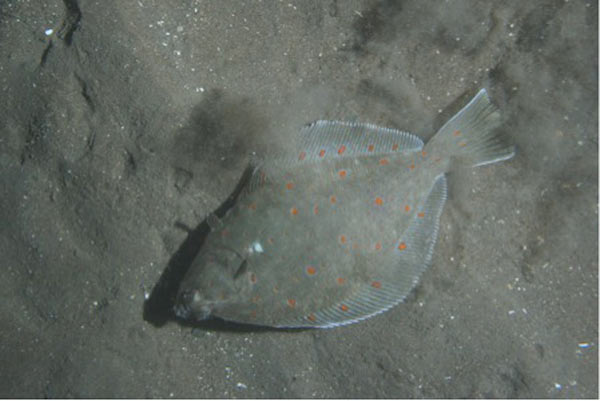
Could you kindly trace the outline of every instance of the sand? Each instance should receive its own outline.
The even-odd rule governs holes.
[[[503,397],[598,398],[598,4],[593,1],[270,1],[116,1],[50,0],[0,2],[0,247],[1,257],[0,397],[193,397],[198,398],[339,397]],[[207,214],[224,205],[251,160],[282,148],[303,124],[319,119],[364,121],[409,131],[427,139],[483,86],[504,115],[502,128],[516,143],[518,155],[510,161],[453,174],[433,264],[407,301],[387,313],[358,324],[331,330],[273,331],[213,322],[194,326],[175,321],[168,309],[178,281],[201,244]]]

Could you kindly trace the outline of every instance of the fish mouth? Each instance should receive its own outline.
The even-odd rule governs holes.
[[[211,307],[207,305],[197,305],[196,299],[198,296],[197,291],[184,291],[179,295],[176,303],[173,308],[174,313],[178,318],[186,320],[197,320],[199,321],[208,319],[211,314]]]
[[[178,318],[185,319],[189,319],[189,318],[191,314],[191,308],[187,305],[181,303],[177,303],[173,308],[173,310],[175,314]]]

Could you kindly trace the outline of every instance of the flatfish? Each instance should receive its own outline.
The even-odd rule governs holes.
[[[482,89],[468,104],[444,125],[426,145],[418,137],[405,132],[368,124],[334,121],[318,121],[306,126],[293,139],[293,152],[259,163],[235,205],[220,219],[213,215],[208,218],[211,231],[180,285],[175,308],[176,315],[182,319],[202,320],[212,316],[235,322],[276,327],[306,327],[329,328],[357,322],[381,313],[400,303],[410,292],[431,262],[441,214],[447,195],[446,173],[460,166],[479,166],[512,158],[515,147],[496,129],[500,123],[500,114],[490,102],[486,90]]]

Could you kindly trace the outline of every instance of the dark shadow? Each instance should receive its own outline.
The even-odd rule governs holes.
[[[352,27],[354,31],[354,42],[350,49],[361,55],[366,55],[369,42],[381,42],[386,43],[395,40],[398,34],[398,26],[394,24],[394,20],[402,11],[403,5],[401,1],[395,0],[381,0],[375,2],[368,8],[362,11],[362,14],[353,21]]]
[[[175,318],[178,323],[182,326],[197,329],[209,331],[235,332],[239,333],[260,332],[271,332],[275,331],[280,332],[299,332],[313,329],[309,328],[280,328],[233,322],[214,317],[203,321],[191,321]]]
[[[261,111],[250,98],[242,97],[236,97],[217,89],[212,89],[207,91],[200,103],[192,109],[187,125],[175,132],[172,153],[173,157],[172,164],[177,167],[187,170],[191,168],[217,169],[224,174],[237,174],[243,166],[244,160],[248,155],[249,151],[257,148],[261,134],[267,130],[268,124]]]

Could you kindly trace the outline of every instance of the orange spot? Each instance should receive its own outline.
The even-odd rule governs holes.
[[[338,279],[336,280],[339,285],[343,285],[345,283],[345,279],[341,277],[338,277],[340,278],[336,278]]]
[[[271,246],[274,242],[273,238],[268,238],[267,241]]]
[[[455,130],[453,134],[454,136],[458,136],[462,133],[458,130]]]
[[[355,250],[359,248],[357,247],[359,247],[357,243],[353,243],[352,248],[353,249]]]
[[[404,242],[402,242],[398,245],[398,249],[400,250],[402,250],[406,249],[407,246],[406,245]]]
[[[388,159],[387,159],[383,158],[385,159],[380,159],[379,164],[382,165],[387,165],[389,163]]]
[[[250,276],[250,280],[252,284],[255,284],[257,281],[257,276],[253,273],[251,273]]]
[[[298,159],[301,161],[305,159],[306,155],[306,152],[302,151],[304,152],[301,152]]]
[[[308,266],[306,269],[307,274],[312,276],[313,275],[316,273],[316,269],[312,266]]]
[[[349,309],[347,305],[343,304],[340,307],[341,310],[345,312],[349,310],[347,309]]]
[[[292,207],[290,211],[292,215],[297,215],[298,213],[298,209],[296,207]]]
[[[392,149],[392,151],[396,151],[398,148],[398,144],[393,144]]]
[[[418,217],[423,218],[425,215],[425,213],[423,212],[419,212],[418,215]]]
[[[381,206],[383,205],[383,201],[382,198],[378,197],[376,197],[375,202],[376,205]]]
[[[415,167],[414,163],[413,163],[409,166],[409,167],[412,171]]]
[[[294,308],[296,304],[296,300],[292,299],[288,299],[287,302],[288,306],[292,308]]]
[[[425,157],[426,157],[427,153],[426,151],[422,151],[422,156]]]
[[[433,160],[436,162],[438,162],[442,159],[438,157]]]
[[[380,251],[382,247],[381,242],[377,242],[375,245],[375,249],[379,251],[379,249]]]
[[[370,144],[372,145],[368,145],[368,151],[371,152],[374,150],[374,145]]]
[[[322,157],[325,155],[325,150],[321,149],[323,150],[321,150],[320,149],[319,156]]]
[[[316,215],[320,212],[319,211],[318,205],[315,205],[313,209],[314,214]]]
[[[371,284],[372,287],[377,288],[381,288],[381,282],[377,281],[373,281]]]
[[[255,296],[250,300],[254,303],[258,303],[260,300],[260,296],[257,295]]]
[[[316,316],[315,318],[314,314],[311,314],[306,317],[309,319],[309,320],[314,322],[315,320],[316,322]]]
[[[331,196],[330,198],[330,202],[333,204],[337,202],[337,200],[335,196]]]
[[[405,206],[405,211],[408,212],[411,210],[410,206],[408,205]]]
[[[345,170],[340,170],[338,173],[340,177],[341,178],[345,178],[347,174],[347,171]]]
[[[466,146],[466,142],[463,142],[459,143],[459,146],[463,147]]]
[[[289,191],[290,190],[294,188],[294,184],[292,182],[288,182],[286,185],[286,187]]]
[[[339,155],[343,154],[346,149],[346,146],[342,145],[338,150],[339,151],[337,151]]]
[[[252,203],[247,207],[252,210],[256,210],[257,207],[256,203]]]
[[[346,236],[344,235],[340,235],[339,239],[340,241],[340,243],[345,244],[347,240]]]

